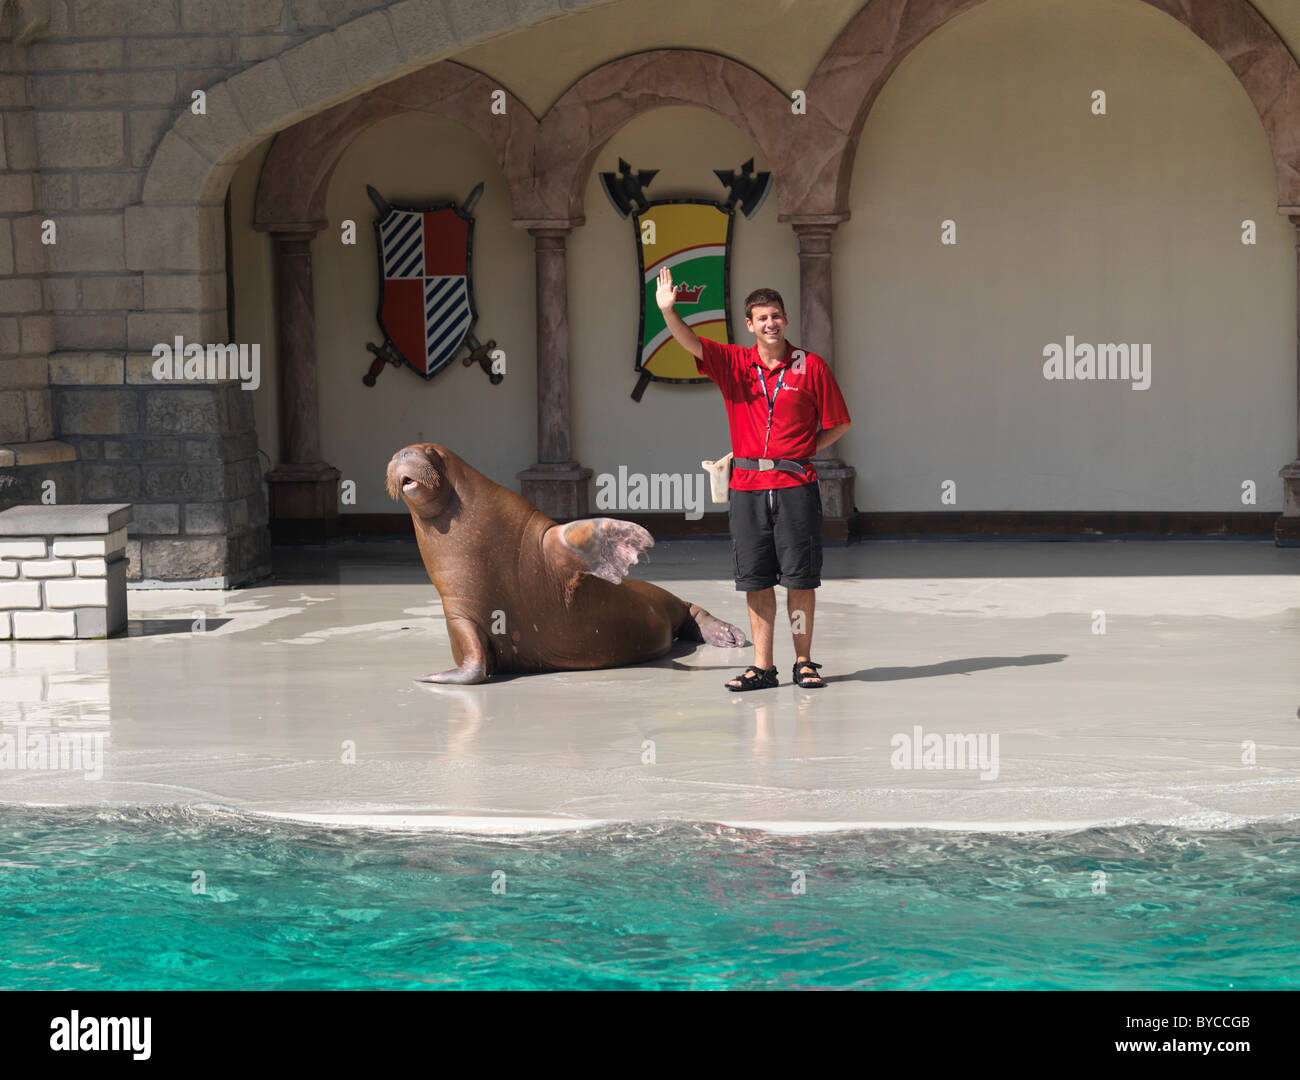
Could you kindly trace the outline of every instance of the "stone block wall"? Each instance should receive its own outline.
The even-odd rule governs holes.
[[[37,218],[40,201],[40,180],[34,114],[29,106],[26,76],[29,50],[11,42],[0,42],[0,265],[0,444],[24,444],[52,439],[52,422],[45,357],[53,346],[53,322],[45,303],[42,281],[48,269],[47,246],[26,247],[22,241]]]
[[[77,369],[52,363],[54,412],[62,439],[74,448],[79,464],[82,498],[87,500],[128,499],[135,505],[127,551],[130,581],[137,583],[195,582],[214,587],[232,587],[270,574],[270,556],[266,498],[250,394],[232,382],[159,383],[151,375],[152,356],[104,356],[95,377],[106,378],[105,366],[122,372],[121,382],[116,384],[76,382]]]

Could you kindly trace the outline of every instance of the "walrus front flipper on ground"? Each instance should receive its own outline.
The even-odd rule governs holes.
[[[488,639],[474,622],[465,618],[446,616],[446,623],[456,668],[417,677],[413,681],[430,683],[471,685],[487,681],[495,671],[495,655]]]

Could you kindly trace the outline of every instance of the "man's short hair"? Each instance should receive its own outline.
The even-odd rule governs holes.
[[[750,293],[745,300],[745,316],[747,320],[751,319],[752,309],[756,306],[766,306],[775,304],[780,306],[783,314],[785,313],[785,305],[779,292],[771,288],[759,288]]]

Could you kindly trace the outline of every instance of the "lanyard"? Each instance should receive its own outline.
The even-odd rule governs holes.
[[[755,366],[757,370],[759,383],[764,395],[768,408],[763,457],[766,457],[773,420],[775,402],[783,386],[784,376],[788,368],[783,367],[778,377],[774,392],[769,396],[766,386],[765,373],[762,363],[755,360]]]

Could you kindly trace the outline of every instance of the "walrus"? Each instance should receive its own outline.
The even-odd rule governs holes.
[[[500,486],[440,444],[409,445],[394,454],[387,467],[387,492],[409,508],[426,571],[441,597],[455,668],[418,677],[415,682],[477,684],[503,673],[584,670],[629,665],[661,657],[678,638],[726,647],[744,646],[743,632],[654,584],[625,578],[628,570],[654,542],[649,532],[634,523],[603,517],[582,519],[559,525],[518,494]]]

